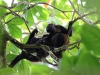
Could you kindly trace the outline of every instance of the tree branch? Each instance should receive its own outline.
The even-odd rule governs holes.
[[[31,32],[28,27],[28,23],[24,18],[25,17],[20,16],[20,15],[13,11],[8,7],[6,6],[0,5],[0,7],[2,7],[9,10],[10,12],[7,13],[3,15],[0,19],[1,19],[10,14],[15,15],[13,16],[17,16],[21,18],[22,18],[23,21],[25,22],[26,26],[27,27],[29,32],[31,33]]]
[[[82,12],[77,11],[71,0],[69,0],[70,3],[75,12],[80,16],[82,16],[84,15],[80,13]],[[89,24],[94,25],[96,23],[98,23],[98,20],[97,22],[93,22],[89,20],[86,18],[81,18],[83,21]],[[97,13],[97,11],[96,11],[92,12],[90,13],[93,14]],[[90,15],[90,14],[89,13],[89,15]]]
[[[64,13],[67,12],[74,12],[72,11],[64,11],[53,6],[47,3],[43,2],[39,2],[37,3],[36,3],[23,10],[22,11],[31,9],[32,8],[39,4],[45,4],[61,12],[68,18],[66,14]]]

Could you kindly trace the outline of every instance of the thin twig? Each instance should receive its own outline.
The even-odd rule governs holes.
[[[95,25],[99,23],[100,23],[100,20],[97,21],[92,24]]]
[[[29,32],[31,33],[31,32],[28,27],[27,23],[29,23],[23,18],[25,17],[22,17],[18,14],[10,9],[10,8],[6,6],[0,5],[0,7],[2,7],[9,10],[11,12],[4,14],[6,15],[1,16],[3,17],[8,15],[9,14],[13,14],[11,15],[17,16],[21,18],[22,18],[22,19],[25,23],[27,27]],[[0,19],[2,19],[1,17]]]
[[[17,17],[13,17],[13,18],[9,20],[6,22],[4,23],[7,24],[12,21],[12,20],[16,18]]]
[[[74,13],[73,11],[72,18],[71,20],[74,20],[75,11]]]
[[[14,0],[12,0],[11,6],[13,6],[14,2]]]
[[[69,0],[70,3],[75,12],[80,16],[82,16],[82,14],[78,11],[77,11],[75,7],[71,1],[72,0]],[[89,20],[89,22],[87,19],[83,18],[81,18],[83,21],[89,24],[93,25],[94,23]],[[91,14],[97,13],[97,11],[93,12]]]
[[[60,11],[68,18],[65,13],[66,12],[74,12],[72,11],[64,11],[53,6],[47,3],[43,2],[40,2],[36,3],[32,5],[25,9],[23,10],[28,10],[34,7],[39,4],[45,4],[52,7],[53,8],[59,11]]]

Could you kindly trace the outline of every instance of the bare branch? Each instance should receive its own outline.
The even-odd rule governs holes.
[[[68,45],[64,45],[60,47],[54,49],[53,52],[56,52],[54,53],[61,51],[61,50],[65,50],[70,49],[68,47],[72,46],[81,42],[81,40],[78,41]]]
[[[11,7],[14,3],[14,0],[12,0]]]
[[[95,25],[99,23],[100,23],[100,20],[97,21],[92,24]]]
[[[53,6],[47,3],[43,2],[39,2],[37,3],[36,3],[32,5],[25,9],[23,10],[28,10],[34,7],[39,4],[45,4],[61,12],[68,18],[65,13],[66,12],[74,12],[72,11],[64,11]]]
[[[71,1],[72,0],[69,0],[70,3],[75,12],[80,16],[82,16],[82,12],[81,14],[79,11],[77,11],[75,7]],[[83,21],[89,24],[93,25],[94,23],[92,21],[88,20],[85,18],[81,18]],[[97,13],[97,11],[93,12],[90,13],[92,14]],[[90,14],[89,13],[89,15],[90,15]]]

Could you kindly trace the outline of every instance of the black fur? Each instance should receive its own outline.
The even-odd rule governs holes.
[[[45,35],[44,34],[42,38],[38,38],[34,37],[37,32],[38,34],[38,30],[36,29],[33,30],[29,37],[28,42],[27,40],[26,44],[37,44],[35,45],[43,44],[49,46],[51,49],[52,51],[55,47],[56,48],[63,46],[65,43],[65,38],[66,36],[64,35],[67,35],[69,30],[67,30],[72,28],[70,27],[71,25],[68,26],[68,29],[64,28],[63,26],[57,25],[49,24],[46,29],[46,31],[50,34]],[[13,60],[9,66],[10,67],[14,67],[20,60],[25,59],[29,60],[30,61],[41,61],[41,59],[46,57],[47,55],[48,57],[48,53],[44,51],[44,50],[40,48],[41,49],[36,49],[30,48],[29,50],[29,48],[25,50],[22,50],[21,54],[20,54]],[[57,58],[61,58],[62,56],[62,52],[65,50],[61,51],[60,51],[56,53],[53,52]],[[70,30],[70,32],[69,36],[72,36],[72,30]],[[36,56],[32,54],[32,53],[36,53]]]

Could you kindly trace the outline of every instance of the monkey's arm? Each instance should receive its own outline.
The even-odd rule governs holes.
[[[28,44],[29,44],[34,36],[35,36],[35,32],[37,35],[38,31],[37,29],[34,29],[30,35],[27,42],[25,43]]]

